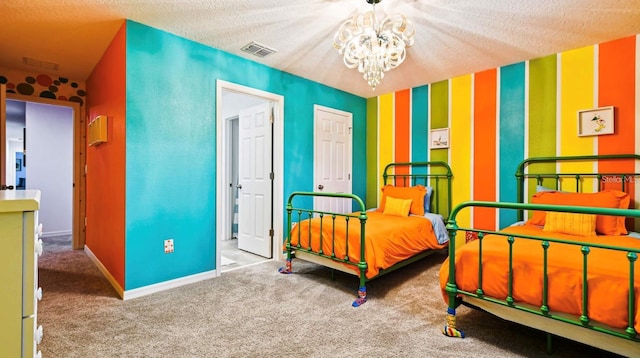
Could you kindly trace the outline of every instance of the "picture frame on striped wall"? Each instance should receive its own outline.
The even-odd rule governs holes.
[[[438,129],[432,129],[430,132],[430,149],[443,149],[449,147],[449,128],[440,128]]]
[[[612,106],[598,108],[578,111],[578,136],[590,136],[612,134],[614,133],[614,107]]]

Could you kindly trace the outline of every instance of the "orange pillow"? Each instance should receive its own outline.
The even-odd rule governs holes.
[[[630,202],[630,198],[629,194],[615,190],[608,189],[594,193],[574,193],[551,191],[540,192],[535,194],[531,199],[531,203],[541,204],[580,206],[585,206],[609,208],[620,208],[627,209]],[[627,234],[625,223],[625,217],[621,216],[616,216],[596,215],[596,232],[603,235],[620,235]],[[546,213],[543,211],[534,211],[532,217],[527,223],[535,225],[544,226]]]
[[[384,212],[387,197],[390,197],[398,199],[410,199],[412,200],[409,214],[424,216],[424,199],[427,189],[421,185],[410,187],[399,187],[391,185],[386,185],[381,188],[382,192],[382,198],[379,210]]]

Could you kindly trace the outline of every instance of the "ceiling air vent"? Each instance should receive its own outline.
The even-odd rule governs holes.
[[[253,41],[252,42],[248,44],[241,48],[242,51],[253,54],[254,55],[260,57],[265,57],[274,53],[278,51],[274,49],[261,44],[260,44]]]
[[[27,57],[23,57],[23,63],[30,66],[37,67],[49,70],[53,70],[57,71],[59,67],[59,64],[43,60]]]

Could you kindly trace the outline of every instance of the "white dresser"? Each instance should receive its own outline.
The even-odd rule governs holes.
[[[37,324],[37,305],[42,296],[42,292],[38,285],[38,257],[42,252],[41,229],[38,224],[38,211],[40,204],[40,190],[0,190],[0,284],[2,288],[0,292],[0,357],[40,357],[41,354],[37,347],[42,338],[42,327]]]

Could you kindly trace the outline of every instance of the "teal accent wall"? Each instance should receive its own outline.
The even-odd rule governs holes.
[[[125,291],[215,269],[216,213],[216,80],[222,80],[278,94],[284,96],[284,173],[275,173],[284,176],[284,190],[283,207],[290,192],[298,190],[313,191],[313,133],[313,105],[317,104],[353,113],[353,193],[364,198],[366,186],[366,99],[337,90],[129,20],[127,24],[126,118],[126,196]],[[164,254],[161,241],[173,237],[176,251],[171,255]]]
[[[522,62],[500,68],[500,84],[499,94],[500,98],[499,119],[499,174],[500,180],[499,201],[516,202],[516,182],[514,176],[514,169],[524,159],[525,127],[525,63]],[[499,224],[500,228],[517,221],[516,212],[512,210],[500,210]]]

